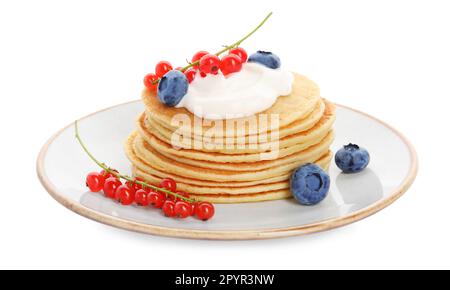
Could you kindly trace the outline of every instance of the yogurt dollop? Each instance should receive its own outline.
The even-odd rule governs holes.
[[[195,79],[189,86],[187,93],[176,107],[179,108],[184,107],[198,117],[215,120],[247,117],[270,108],[275,102],[279,96],[289,95],[291,91],[294,78],[292,73],[281,68],[275,69],[271,69],[260,64],[256,63],[244,63],[240,72],[231,74],[226,77],[220,73],[216,75],[208,75],[203,78],[198,74]]]

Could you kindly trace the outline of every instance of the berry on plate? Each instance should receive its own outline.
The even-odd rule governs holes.
[[[171,200],[166,200],[163,205],[162,208],[162,210],[165,216],[170,217],[174,217],[176,216],[175,209],[175,202]]]
[[[90,191],[94,192],[98,192],[103,189],[103,187],[105,180],[105,176],[100,173],[96,172],[92,172],[88,174],[86,178],[86,186],[89,187]]]
[[[163,178],[160,183],[160,187],[168,190],[174,192],[176,191],[176,186],[177,186],[175,181],[171,178]]]
[[[196,202],[192,202],[191,204],[190,202],[191,210],[191,216],[194,216],[196,213],[197,204]]]
[[[314,205],[320,202],[327,196],[330,186],[330,180],[329,175],[318,166],[316,164],[308,163],[296,169],[292,174],[290,180],[290,189],[294,197],[300,204],[305,205]]]
[[[351,143],[346,145],[342,148],[338,150],[335,156],[335,162],[338,167],[345,173],[356,173],[361,171],[366,168],[370,160],[370,156],[367,150],[356,145]]]
[[[143,178],[137,177],[132,181],[127,181],[125,184],[136,191],[140,189],[142,189],[142,185],[136,182],[137,181],[143,182],[145,180],[141,179]]]
[[[121,203],[123,205],[129,205],[133,203],[135,199],[135,190],[127,185],[121,185],[116,189],[115,194],[115,199]]]
[[[174,208],[175,215],[180,218],[186,218],[190,216],[191,216],[192,213],[191,212],[192,208],[190,204],[187,202],[183,200],[180,200],[176,201]]]
[[[158,192],[151,190],[148,195],[148,203],[152,205],[156,208],[161,208],[165,202],[166,200],[166,196],[164,193]]]
[[[276,69],[280,67],[281,66],[281,62],[279,57],[271,52],[261,51],[257,51],[257,52],[253,54],[248,58],[248,62],[254,62],[259,63],[267,67],[272,69]]]
[[[183,191],[176,191],[177,183],[171,178],[165,178],[161,180],[159,187],[146,182],[142,178],[136,177],[134,178],[129,176],[120,174],[117,170],[111,169],[96,159],[86,147],[80,137],[78,131],[78,122],[75,120],[75,137],[83,149],[92,160],[103,169],[101,172],[92,172],[87,175],[85,181],[90,190],[97,192],[103,190],[105,196],[116,200],[123,205],[130,205],[134,203],[140,206],[145,206],[152,205],[157,208],[161,208],[164,214],[169,217],[174,217],[185,218],[195,215],[202,220],[206,220],[210,218],[214,215],[214,207],[211,203],[203,202],[198,205],[192,197],[187,193]],[[126,183],[122,184],[121,179],[125,179]],[[109,171],[114,173],[113,175]]]
[[[101,173],[105,178],[106,179],[110,177],[114,177],[114,175],[112,173],[108,172],[107,171],[103,169],[103,170],[100,171],[100,175]],[[109,169],[113,172],[117,174],[119,173],[118,170],[114,169]]]
[[[135,201],[137,205],[142,206],[147,206],[149,205],[148,196],[149,192],[146,190],[142,189],[138,189],[135,194]]]
[[[215,210],[214,211],[214,207],[211,203],[207,202],[202,202],[198,203],[195,210],[196,210],[196,214],[199,219],[205,221],[211,218],[214,214]]]
[[[181,72],[177,70],[171,70],[162,77],[159,82],[157,90],[157,94],[160,101],[164,104],[171,107],[176,106],[187,93],[189,83],[187,77]]]
[[[118,178],[114,177],[110,177],[106,179],[104,184],[103,189],[104,194],[106,197],[114,199],[116,190],[122,183]]]

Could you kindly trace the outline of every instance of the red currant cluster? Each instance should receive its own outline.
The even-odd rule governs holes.
[[[245,50],[240,47],[229,48],[229,53],[221,58],[219,58],[220,52],[216,54],[211,54],[206,51],[199,51],[193,56],[190,64],[184,67],[178,67],[175,69],[184,73],[189,83],[193,82],[198,70],[203,78],[208,74],[216,75],[220,70],[225,76],[231,73],[238,72],[242,69],[242,64],[247,61],[248,56]],[[165,74],[173,69],[171,64],[167,61],[159,61],[155,68],[155,73],[149,73],[144,78],[144,85],[150,90],[156,90],[159,81]]]
[[[86,178],[86,186],[93,192],[99,192],[103,190],[104,195],[109,198],[115,199],[123,205],[130,205],[134,203],[140,206],[147,206],[151,205],[157,208],[161,208],[164,214],[168,217],[186,218],[190,216],[196,216],[200,219],[205,221],[211,218],[214,214],[214,206],[208,202],[196,202],[185,192],[176,190],[176,182],[170,178],[166,178],[161,181],[159,187],[145,183],[141,178],[130,179],[129,177],[120,175],[117,170],[111,169],[107,171],[95,172],[89,173]],[[120,180],[122,178],[127,180],[124,185]]]

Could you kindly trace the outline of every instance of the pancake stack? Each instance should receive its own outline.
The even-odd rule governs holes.
[[[315,163],[327,171],[332,155],[329,148],[333,140],[333,125],[335,118],[335,107],[319,95],[319,88],[312,81],[301,75],[296,74],[291,94],[287,96],[280,96],[271,108],[254,116],[224,121],[220,120],[215,121],[198,118],[186,109],[169,107],[160,103],[154,92],[144,91],[142,99],[146,109],[137,119],[137,130],[130,135],[125,144],[126,153],[132,164],[134,176],[139,177],[152,184],[159,184],[162,178],[171,177],[177,182],[177,189],[189,193],[194,199],[220,203],[233,203],[262,201],[288,198],[292,196],[289,187],[289,178],[294,169],[306,163]]]

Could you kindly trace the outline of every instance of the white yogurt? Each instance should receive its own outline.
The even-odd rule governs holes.
[[[238,118],[250,116],[270,108],[275,102],[279,96],[284,96],[290,94],[294,78],[292,73],[281,68],[277,69],[271,69],[257,63],[244,63],[241,71],[231,74],[226,77],[220,73],[216,75],[208,75],[203,79],[198,73],[194,80],[189,86],[187,93],[176,107],[178,108],[183,107],[199,117],[216,120]]]

